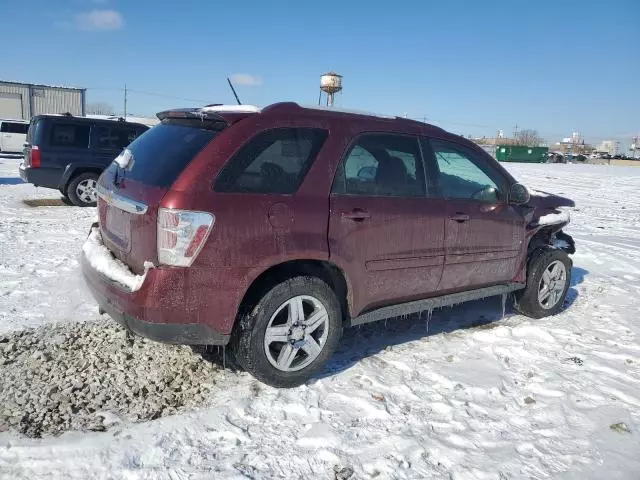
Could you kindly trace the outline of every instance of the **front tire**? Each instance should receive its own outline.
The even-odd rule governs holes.
[[[572,262],[567,253],[561,250],[550,248],[545,248],[535,252],[529,262],[527,276],[527,285],[525,289],[517,292],[515,307],[520,313],[533,318],[541,318],[559,313],[563,306],[570,285]]]
[[[324,282],[318,278],[302,276],[289,279],[272,287],[248,312],[241,314],[233,336],[231,345],[236,361],[247,371],[259,380],[274,387],[293,387],[303,384],[324,366],[337,347],[342,333],[342,317],[340,304],[333,290]]]
[[[96,188],[99,175],[92,172],[86,172],[77,176],[70,181],[67,187],[66,193],[69,199],[74,205],[82,207],[93,207],[97,205],[97,195]]]

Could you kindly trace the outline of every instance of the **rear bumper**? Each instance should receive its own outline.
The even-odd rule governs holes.
[[[58,169],[40,168],[36,168],[26,167],[23,163],[19,167],[19,175],[23,181],[37,186],[55,189],[59,188],[60,181],[62,174],[62,170]]]
[[[107,313],[116,321],[135,333],[160,342],[179,344],[206,345],[225,345],[229,342],[232,327],[235,320],[240,299],[238,291],[228,288],[221,282],[215,282],[210,271],[206,272],[192,268],[153,268],[148,271],[139,289],[132,291],[102,274],[93,267],[83,251],[81,255],[82,272],[86,282],[100,309]]]
[[[225,335],[204,324],[155,323],[149,322],[136,318],[121,311],[112,303],[108,297],[102,295],[99,290],[87,282],[93,295],[102,311],[110,316],[118,323],[134,333],[152,340],[164,343],[194,345],[227,345],[230,335]]]

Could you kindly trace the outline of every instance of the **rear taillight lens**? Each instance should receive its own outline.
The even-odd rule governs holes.
[[[38,146],[33,146],[31,147],[30,158],[30,166],[33,168],[39,168],[41,165],[41,158],[40,151]]]
[[[158,259],[160,264],[175,266],[190,266],[201,250],[207,239],[215,221],[215,217],[211,213],[182,210],[159,208],[157,222],[157,237]]]

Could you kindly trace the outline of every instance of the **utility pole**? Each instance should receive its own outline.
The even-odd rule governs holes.
[[[126,121],[127,115],[127,86],[125,83],[124,88],[124,118]]]

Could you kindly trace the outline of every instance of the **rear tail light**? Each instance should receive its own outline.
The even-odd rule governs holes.
[[[159,208],[157,223],[157,238],[158,260],[160,264],[175,266],[190,266],[196,258],[206,241],[215,221],[215,217],[211,213],[182,210]]]
[[[40,152],[39,147],[35,145],[31,147],[30,158],[30,166],[33,168],[39,168],[41,165],[41,156]]]

